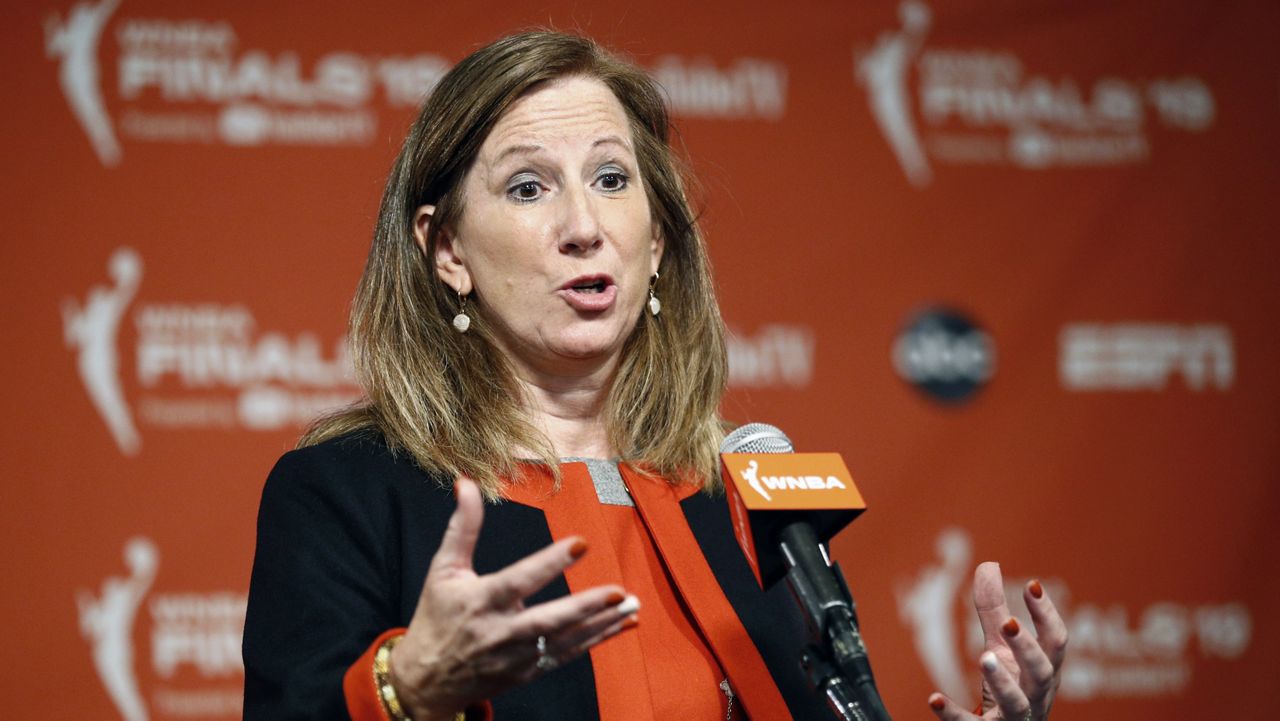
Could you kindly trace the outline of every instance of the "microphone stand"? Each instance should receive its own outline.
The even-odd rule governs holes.
[[[802,649],[801,664],[812,687],[826,697],[830,707],[843,721],[892,721],[881,700],[873,678],[866,649],[858,629],[855,603],[837,564],[833,565],[808,522],[793,522],[784,527],[781,533],[781,550],[788,566],[787,581],[804,615],[809,634],[809,643]],[[811,549],[821,550],[820,559]]]

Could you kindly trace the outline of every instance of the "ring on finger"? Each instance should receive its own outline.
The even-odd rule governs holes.
[[[541,635],[537,637],[536,646],[537,654],[536,667],[539,671],[548,672],[558,667],[559,663],[555,657],[549,653],[547,639],[545,635]]]

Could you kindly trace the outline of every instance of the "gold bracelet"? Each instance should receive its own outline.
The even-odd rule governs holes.
[[[373,671],[375,684],[384,709],[392,721],[411,721],[401,706],[390,677],[390,661],[391,651],[402,637],[398,635],[389,638],[379,647],[374,656]]]
[[[392,650],[402,637],[399,635],[388,638],[375,653],[373,668],[375,684],[384,709],[392,721],[412,721],[403,710],[390,678],[390,656]],[[455,721],[466,721],[466,711],[456,713]]]

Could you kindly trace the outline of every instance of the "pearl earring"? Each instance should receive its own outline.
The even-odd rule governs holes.
[[[649,286],[649,291],[648,308],[653,316],[658,316],[661,310],[662,305],[660,300],[654,295],[654,287],[660,275],[656,271],[651,278]]]
[[[471,321],[470,317],[465,313],[467,297],[459,293],[460,306],[457,315],[453,318],[452,323],[453,327],[460,333],[466,333],[469,328]]]

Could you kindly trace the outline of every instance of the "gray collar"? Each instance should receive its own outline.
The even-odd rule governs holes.
[[[618,469],[618,459],[607,459],[572,457],[559,459],[563,462],[585,463],[591,477],[600,503],[605,505],[628,506],[635,506]]]

